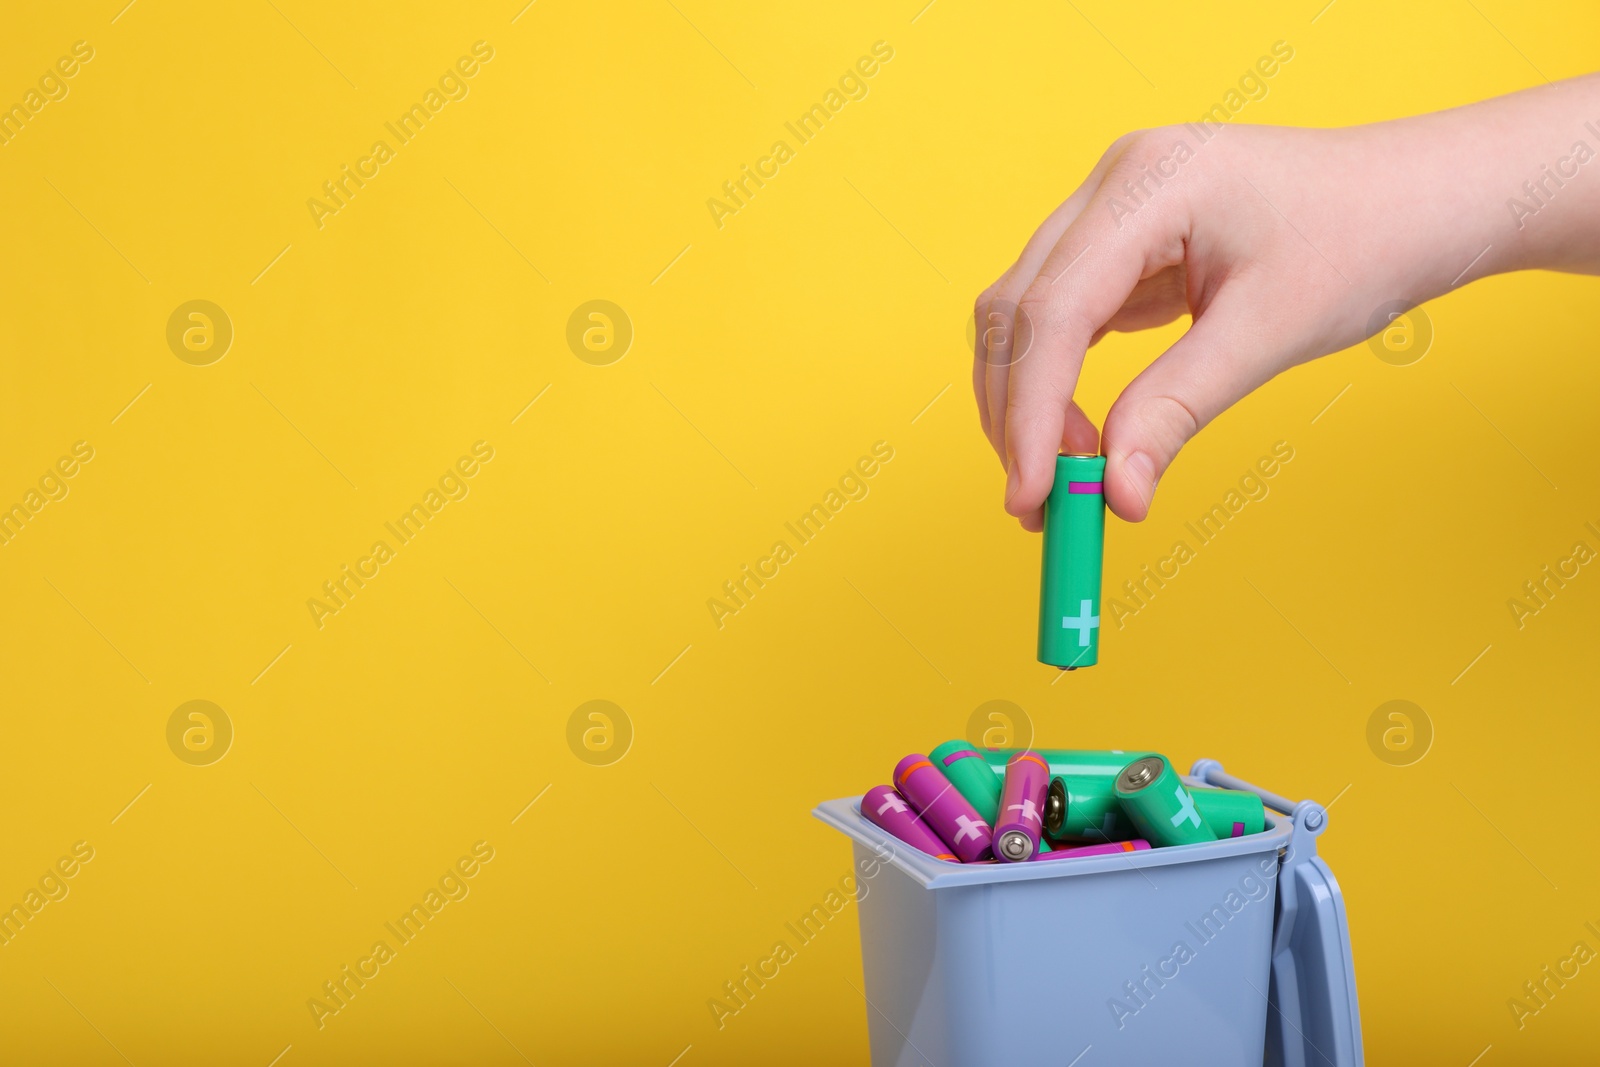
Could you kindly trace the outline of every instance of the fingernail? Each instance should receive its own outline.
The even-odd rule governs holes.
[[[1007,470],[1007,477],[1004,500],[1007,506],[1019,488],[1020,477],[1017,462],[1013,459],[1008,461]]]
[[[1155,465],[1149,457],[1141,452],[1133,452],[1128,457],[1126,463],[1128,470],[1142,483],[1149,484],[1152,495],[1159,480],[1155,472]]]

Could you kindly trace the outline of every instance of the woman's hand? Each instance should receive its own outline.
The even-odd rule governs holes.
[[[1005,508],[1038,531],[1058,451],[1107,454],[1105,490],[1109,507],[1125,520],[1139,521],[1148,514],[1156,484],[1183,445],[1214,417],[1282,370],[1358,342],[1386,325],[1380,309],[1396,300],[1414,305],[1488,273],[1531,266],[1600,270],[1600,164],[1572,161],[1585,117],[1600,121],[1600,78],[1592,76],[1447,112],[1364,127],[1328,130],[1195,124],[1131,133],[1111,146],[1085,181],[1040,227],[1013,266],[977,299],[974,387],[984,431],[1006,467]],[[1102,436],[1072,400],[1087,349],[1107,333],[1159,326],[1186,314],[1194,316],[1188,332],[1130,383],[1106,415]],[[1522,183],[1542,175],[1541,164],[1573,175],[1533,213],[1519,212],[1506,198],[1529,199]]]

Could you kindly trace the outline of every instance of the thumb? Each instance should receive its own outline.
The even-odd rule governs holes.
[[[1142,521],[1149,513],[1157,484],[1182,447],[1215,417],[1276,374],[1279,365],[1269,340],[1253,316],[1233,313],[1220,296],[1175,344],[1130,383],[1106,415],[1102,444],[1107,458],[1105,490],[1108,507],[1126,521]]]

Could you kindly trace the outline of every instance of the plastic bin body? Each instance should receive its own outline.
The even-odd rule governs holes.
[[[1325,827],[1325,813],[1307,800],[1294,818],[1269,811],[1266,830],[1258,834],[1206,843],[1051,862],[976,865],[939,862],[885,837],[845,799],[820,804],[815,815],[853,838],[856,862],[882,864],[859,908],[872,1063],[877,1067],[997,1067],[1195,1064],[1205,1067],[1259,1067],[1263,1064],[1358,1067],[1362,1061],[1348,938],[1339,891],[1311,839]],[[1318,828],[1306,831],[1307,813]]]

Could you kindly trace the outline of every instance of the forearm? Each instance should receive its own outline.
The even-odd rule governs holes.
[[[1418,250],[1426,295],[1436,295],[1486,274],[1530,268],[1600,274],[1600,75],[1591,75],[1446,111],[1386,124],[1389,150],[1418,158],[1412,179],[1419,185],[1399,196],[1423,217],[1420,234],[1432,247]]]

